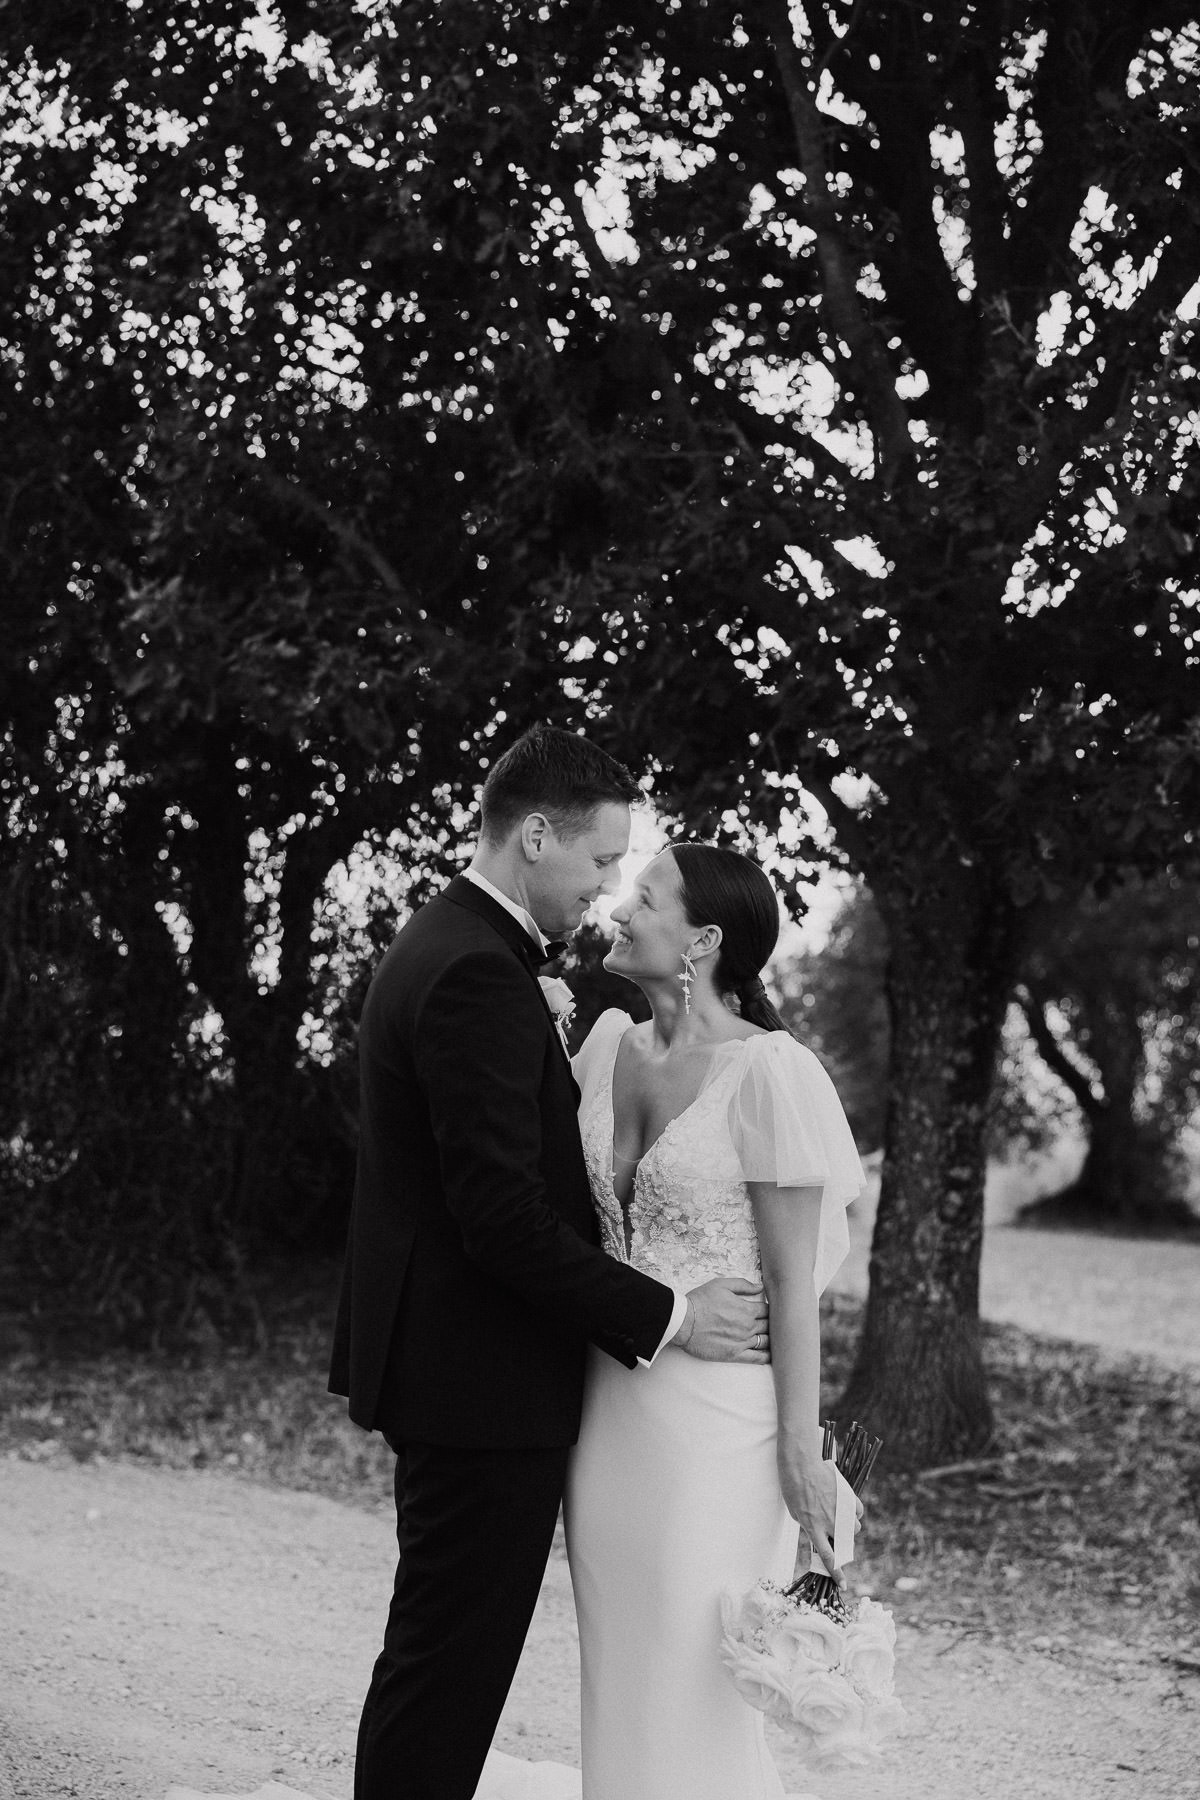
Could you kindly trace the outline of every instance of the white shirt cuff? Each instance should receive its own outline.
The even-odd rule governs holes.
[[[641,1367],[651,1367],[664,1347],[675,1337],[685,1321],[687,1306],[687,1294],[681,1290],[673,1289],[674,1301],[671,1317],[663,1337],[653,1356],[648,1359],[639,1357],[638,1362]]]

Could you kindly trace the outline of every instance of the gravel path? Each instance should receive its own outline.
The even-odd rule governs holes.
[[[324,1800],[349,1800],[355,1726],[391,1579],[391,1521],[313,1496],[255,1486],[235,1476],[55,1460],[0,1459],[0,1795],[6,1800],[160,1800],[174,1782],[211,1792],[246,1793],[274,1779]],[[901,1627],[898,1680],[916,1729],[882,1773],[805,1783],[782,1744],[779,1758],[792,1787],[817,1789],[825,1800],[1193,1800],[1200,1795],[1200,1679],[1101,1639],[1070,1651],[1005,1646],[962,1632]],[[551,1564],[531,1638],[503,1722],[500,1745],[515,1754],[577,1761],[575,1633],[565,1562],[558,1554]]]
[[[45,1461],[0,1456],[0,1800],[161,1800],[174,1783],[213,1793],[247,1793],[275,1780],[323,1800],[350,1800],[356,1723],[391,1584],[392,1519],[300,1493],[257,1486],[232,1474],[146,1469],[100,1460],[81,1466],[62,1450]],[[832,1800],[1200,1800],[1200,1675],[1141,1655],[1112,1637],[1072,1646],[1045,1639],[1010,1645],[967,1632],[903,1624],[903,1596],[897,1679],[914,1727],[880,1773],[805,1781],[786,1740],[774,1742],[787,1785]],[[1028,1182],[1000,1171],[990,1187],[982,1282],[984,1317],[1200,1369],[1200,1245],[1122,1240],[1013,1228],[1012,1205]],[[560,1551],[551,1562],[535,1622],[501,1728],[499,1746],[516,1755],[578,1761],[576,1637],[567,1568]],[[835,1286],[864,1292],[873,1194],[852,1211],[852,1249]]]

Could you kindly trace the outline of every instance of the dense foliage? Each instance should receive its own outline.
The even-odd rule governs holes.
[[[1067,1133],[1083,1138],[1083,1165],[1068,1187],[1032,1207],[1029,1215],[1132,1228],[1194,1228],[1195,1172],[1187,1156],[1200,1116],[1200,896],[1195,882],[1168,875],[1149,880],[1131,879],[1102,900],[1091,895],[1071,906],[1048,902],[1030,916],[992,1099],[988,1136],[995,1155],[1043,1152]],[[788,1025],[824,1060],[843,1099],[861,1147],[870,1150],[883,1143],[890,1035],[886,1002],[887,944],[881,917],[867,889],[848,888],[823,943],[788,957],[775,972]]]
[[[469,1],[167,0],[62,10],[11,0],[3,61],[7,211],[0,290],[5,574],[11,602],[4,830],[19,930],[7,998],[22,1163],[88,1194],[86,1131],[50,1170],[62,1120],[28,1076],[57,1011],[126,1143],[162,1132],[183,1190],[213,1193],[197,1142],[221,1169],[226,1220],[285,1221],[318,1117],[316,1038],[338,1017],[346,971],[329,940],[327,876],[362,843],[399,831],[409,872],[437,867],[499,729],[546,714],[588,726],[654,766],[658,794],[696,829],[729,821],[795,862],[819,801],[843,858],[869,879],[888,928],[893,1067],[871,1301],[850,1398],[913,1461],[979,1444],[990,1428],[976,1339],[984,1122],[995,1053],[1029,903],[1193,859],[1198,755],[1194,524],[1198,483],[1192,246],[1200,205],[1194,110],[1200,28],[1184,0],[897,0],[878,6],[547,0],[537,8]],[[79,1074],[69,1065],[52,1103],[78,1113]]]

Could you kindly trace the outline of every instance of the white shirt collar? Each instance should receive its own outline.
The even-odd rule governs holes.
[[[543,952],[549,941],[540,929],[529,912],[511,899],[472,867],[463,871],[466,878],[479,887],[507,911],[526,931]]]

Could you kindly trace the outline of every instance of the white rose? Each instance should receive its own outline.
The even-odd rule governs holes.
[[[766,1647],[782,1657],[796,1660],[807,1670],[813,1667],[830,1670],[837,1665],[842,1642],[843,1628],[826,1614],[816,1609],[793,1607],[781,1618],[773,1622],[767,1634]]]
[[[885,1608],[869,1601],[860,1602],[858,1614],[846,1628],[842,1644],[839,1668],[852,1683],[858,1692],[871,1699],[881,1699],[891,1694],[893,1688],[895,1628],[892,1618]]]
[[[722,1655],[738,1693],[746,1702],[757,1710],[785,1720],[789,1717],[789,1685],[787,1673],[775,1660],[727,1635],[722,1644]]]
[[[744,1642],[770,1629],[787,1608],[777,1587],[765,1581],[760,1581],[739,1599],[728,1593],[721,1597],[721,1616],[724,1629]]]
[[[873,1755],[878,1755],[894,1737],[903,1734],[906,1726],[906,1714],[901,1702],[892,1695],[876,1701],[867,1702],[864,1723],[864,1742]]]
[[[850,1743],[861,1736],[865,1710],[863,1702],[843,1677],[825,1670],[810,1668],[798,1672],[791,1691],[791,1712],[796,1721],[814,1735],[814,1754],[824,1755],[827,1745]]]
[[[845,1726],[813,1740],[808,1761],[814,1769],[823,1772],[868,1767],[879,1759],[879,1749],[867,1736],[864,1720],[848,1720]]]
[[[889,1608],[865,1595],[859,1602],[853,1616],[854,1623],[859,1624],[873,1623],[884,1636],[889,1646],[894,1649],[896,1641],[896,1628],[894,1618]]]

